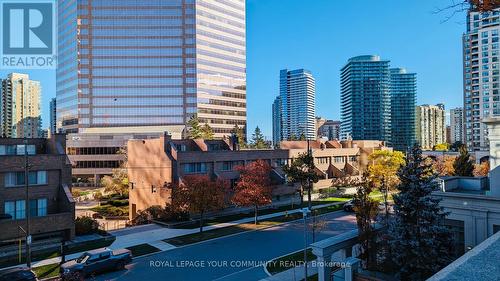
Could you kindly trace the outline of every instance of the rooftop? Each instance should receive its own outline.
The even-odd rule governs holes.
[[[426,281],[453,280],[473,280],[477,281],[490,280],[498,280],[500,273],[500,268],[499,264],[500,256],[500,232],[498,232],[486,240],[443,269]]]
[[[353,57],[349,59],[349,62],[360,61],[380,61],[380,56],[376,55],[363,55],[359,56]]]

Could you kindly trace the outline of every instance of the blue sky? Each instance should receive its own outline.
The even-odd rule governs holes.
[[[339,70],[351,56],[366,54],[375,54],[390,60],[393,67],[406,67],[409,71],[418,73],[418,104],[444,102],[448,108],[462,106],[462,58],[461,35],[465,29],[465,18],[463,13],[456,14],[451,20],[441,23],[451,11],[435,14],[435,9],[448,6],[452,0],[344,0],[247,0],[247,90],[248,130],[250,135],[258,124],[267,137],[271,137],[271,105],[278,92],[279,69],[305,68],[311,70],[316,79],[316,114],[329,119],[340,119],[340,101]],[[43,89],[43,113],[44,127],[48,126],[49,100],[55,96],[55,71],[47,70],[28,71],[33,80],[41,80]],[[9,71],[1,70],[0,76],[4,78]]]

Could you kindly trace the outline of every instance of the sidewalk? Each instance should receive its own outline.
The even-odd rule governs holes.
[[[189,229],[170,229],[157,225],[149,224],[140,226],[132,227],[120,230],[112,231],[110,233],[116,236],[116,240],[108,248],[113,250],[125,248],[146,243],[159,249],[162,251],[166,251],[177,248],[176,247],[161,240],[199,232],[199,228]],[[234,221],[204,227],[204,231],[216,229],[254,221],[254,217],[250,217]],[[61,257],[57,257],[31,263],[33,267],[38,267],[61,262]],[[283,216],[286,212],[284,211],[265,215],[258,216],[259,221],[275,217]],[[343,204],[345,202],[334,202],[325,204],[311,207],[315,209]],[[76,254],[66,255],[66,260],[74,259],[80,256],[83,253],[74,253]],[[288,215],[302,211],[302,209],[295,209],[287,211]]]

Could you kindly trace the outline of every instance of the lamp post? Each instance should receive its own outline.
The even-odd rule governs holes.
[[[307,239],[307,224],[306,219],[310,211],[308,208],[303,208],[302,210],[304,226],[304,280],[307,281],[308,274],[307,257],[307,250],[308,246]]]
[[[24,140],[24,159],[25,165],[24,169],[25,169],[24,173],[25,189],[26,223],[26,228],[25,232],[26,236],[26,264],[28,268],[31,268],[31,251],[30,247],[32,238],[30,234],[30,210],[29,187],[29,179],[28,175],[29,171],[28,154],[28,140],[25,135]]]
[[[312,190],[311,181],[309,173],[311,172],[310,169],[310,164],[312,164],[308,162],[307,165],[307,169],[308,175],[307,179],[308,197],[308,207],[310,211],[312,209],[311,194]],[[313,160],[312,159],[312,152],[310,148],[309,138],[308,140],[307,138],[307,151],[308,161],[315,161]]]

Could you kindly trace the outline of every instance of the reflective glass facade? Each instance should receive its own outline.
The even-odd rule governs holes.
[[[281,103],[281,123],[280,127],[281,131],[281,140],[299,139],[302,135],[309,139],[316,139],[315,102],[315,80],[310,71],[302,69],[294,70],[289,70],[285,69],[280,71],[280,96],[279,100]]]
[[[341,69],[341,133],[340,138],[343,140],[350,138],[354,140],[373,140],[390,141],[391,137],[391,104],[390,85],[389,64],[389,60],[382,60],[377,56],[371,56],[360,56],[349,59],[348,63]]]
[[[246,126],[246,76],[245,31],[245,2],[241,0],[86,0],[59,0],[59,66],[57,72],[57,87],[58,125],[70,132],[81,132],[84,128],[183,125],[193,114],[197,114],[201,122],[210,124],[217,136],[227,135],[235,125]]]
[[[281,122],[282,122],[281,113],[281,100],[280,96],[279,96],[275,98],[275,99],[272,106],[272,121],[273,143],[276,147],[282,139]]]
[[[417,90],[417,79],[415,73],[407,73],[404,68],[394,68],[390,70],[391,111],[391,128],[392,138],[391,140],[393,148],[400,151],[406,151],[416,143],[416,117],[415,113]]]

